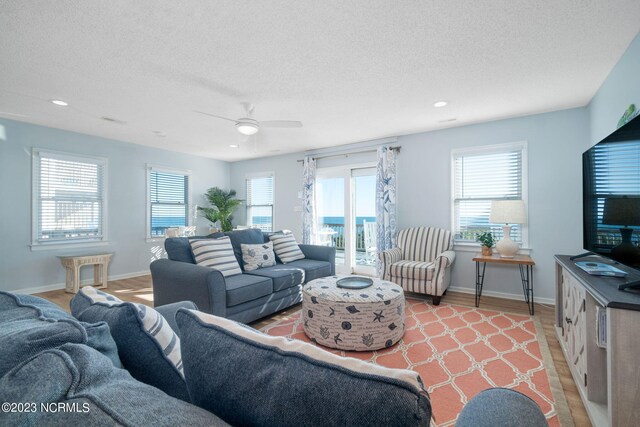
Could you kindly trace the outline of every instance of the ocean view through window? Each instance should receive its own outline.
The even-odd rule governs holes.
[[[363,165],[358,168],[354,165],[338,168],[319,169],[318,173],[316,191],[316,210],[317,214],[315,227],[317,244],[336,247],[336,270],[344,274],[354,273],[359,274],[373,274],[371,270],[375,264],[376,251],[375,238],[376,219],[375,214],[375,168]]]
[[[148,166],[148,204],[147,211],[148,215],[147,238],[165,237],[166,228],[185,226],[189,225],[189,172],[165,169],[152,166]]]
[[[273,231],[273,203],[274,181],[274,174],[269,172],[246,176],[246,183],[247,226],[259,228],[263,231],[268,232]]]
[[[491,232],[496,240],[500,240],[503,236],[502,224],[494,224],[490,222],[491,205],[492,201],[509,200],[523,200],[527,205],[527,146],[525,141],[505,144],[459,149],[452,151],[453,186],[453,222],[454,238],[457,243],[465,242],[475,243],[479,232]],[[515,241],[527,244],[527,227],[521,224],[512,224],[511,238]]]

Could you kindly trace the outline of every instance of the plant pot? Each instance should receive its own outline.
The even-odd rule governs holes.
[[[482,255],[485,256],[491,256],[492,254],[492,247],[482,246]]]

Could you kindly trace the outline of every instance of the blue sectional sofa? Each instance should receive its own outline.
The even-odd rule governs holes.
[[[145,306],[122,301],[104,292],[82,290],[71,302],[72,316],[50,302],[37,297],[0,292],[0,401],[4,402],[0,417],[0,425],[59,426],[79,425],[166,426],[278,425],[287,426],[361,425],[410,426],[429,426],[431,419],[431,401],[417,373],[380,367],[355,359],[340,357],[309,344],[266,335],[232,321],[199,312],[193,303],[186,301],[159,307],[156,312]],[[459,420],[459,427],[509,426],[546,427],[544,416],[532,400],[512,390],[494,389],[479,393],[464,409]],[[172,368],[181,375],[166,375]],[[167,336],[178,335],[170,340],[162,338],[164,332]]]
[[[275,266],[244,272],[241,244],[260,244],[269,242],[269,233],[264,233],[258,229],[247,229],[223,233],[216,233],[206,237],[216,238],[228,235],[234,250],[234,254],[243,272],[242,274],[225,277],[216,269],[196,265],[188,238],[166,238],[165,243],[168,259],[161,259],[152,262],[150,267],[153,281],[154,303],[158,306],[186,300],[195,302],[201,311],[245,323],[254,321],[301,302],[301,285],[315,279],[335,274],[335,247],[299,244],[305,258],[284,264],[277,258]]]

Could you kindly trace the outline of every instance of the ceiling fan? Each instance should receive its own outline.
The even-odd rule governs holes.
[[[234,122],[239,133],[249,136],[256,134],[261,127],[297,128],[302,127],[302,123],[299,121],[277,120],[265,121],[259,121],[253,118],[252,117],[254,106],[250,103],[242,103],[246,116],[238,119],[233,119],[197,110],[194,112]]]

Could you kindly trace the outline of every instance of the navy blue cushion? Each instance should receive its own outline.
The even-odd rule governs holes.
[[[231,307],[269,295],[273,292],[273,283],[271,279],[254,275],[250,275],[245,273],[245,274],[230,276],[225,278],[226,292],[226,306]]]
[[[160,314],[150,327],[145,327],[143,318],[149,308],[122,301],[106,293],[83,287],[80,292],[73,298],[70,304],[73,315],[80,320],[88,322],[105,321],[109,326],[113,337],[116,343],[123,367],[129,371],[133,377],[143,382],[154,386],[174,397],[187,401],[189,400],[182,372],[182,363],[180,354],[180,339],[176,336],[166,340],[164,344],[158,342],[157,333],[171,328]],[[91,294],[84,295],[90,290]],[[100,300],[106,298],[105,302]]]
[[[353,358],[344,358],[298,340],[289,340],[283,337],[272,337],[230,320],[197,311],[180,309],[175,316],[183,337],[182,346],[186,381],[193,403],[212,412],[230,424],[236,425],[311,426],[317,425],[342,426],[368,425],[373,426],[429,426],[431,417],[431,407],[429,397],[417,373],[406,370],[390,369]]]
[[[305,283],[307,283],[318,278],[325,277],[331,275],[331,264],[326,261],[320,261],[308,259],[301,259],[286,264],[287,266],[301,268],[305,270]]]
[[[234,252],[234,253],[239,265],[243,268],[242,248],[241,247],[242,244],[260,244],[264,243],[264,238],[263,233],[260,229],[254,228],[249,228],[251,229],[237,230],[229,232],[225,232],[224,235],[229,236]]]
[[[274,266],[261,268],[244,273],[264,277],[271,278],[273,281],[273,292],[275,292],[302,284],[305,280],[305,270],[301,268],[295,268],[289,267],[290,264],[285,265],[281,264],[277,264]]]
[[[185,237],[169,237],[171,238],[166,238],[164,244],[167,255],[170,260],[184,262],[188,263],[195,264],[195,260],[189,243],[189,239]]]
[[[34,296],[13,294],[0,291],[0,343],[2,343],[2,357],[0,357],[0,376],[21,362],[44,350],[57,347],[69,342],[85,344],[93,347],[107,356],[116,367],[122,367],[118,354],[116,344],[110,334],[109,328],[106,323],[86,324],[78,321],[51,302]]]
[[[2,425],[27,426],[108,426],[112,425],[135,426],[153,425],[158,426],[217,426],[226,424],[213,414],[190,404],[168,396],[160,390],[133,379],[127,371],[115,368],[106,357],[89,347],[77,344],[67,344],[59,348],[45,351],[19,365],[0,379],[0,402],[36,403],[36,410],[9,412],[4,410],[1,417]],[[40,403],[48,405],[49,411],[41,410]],[[65,404],[62,411],[58,408],[57,403]]]

